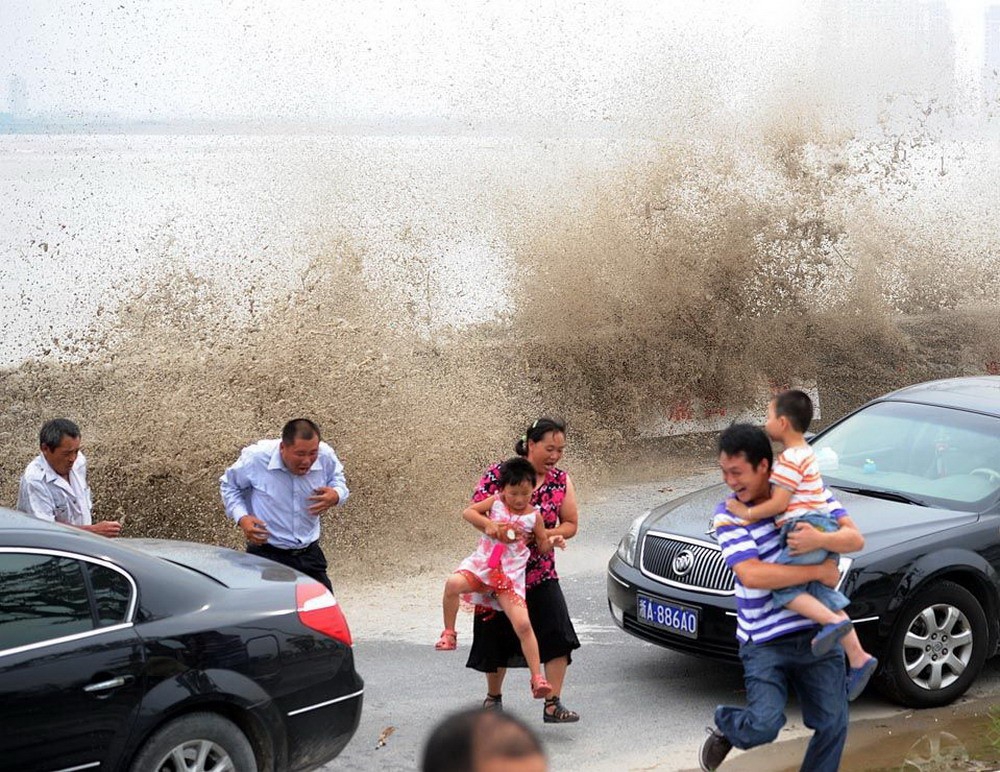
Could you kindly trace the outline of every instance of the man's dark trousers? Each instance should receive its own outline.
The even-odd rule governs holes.
[[[327,574],[328,563],[322,550],[317,541],[301,549],[289,550],[276,547],[266,543],[261,545],[248,545],[246,552],[266,558],[302,572],[322,583],[332,592],[332,584]]]
[[[811,628],[761,644],[745,643],[741,645],[740,656],[743,663],[747,700],[746,707],[719,706],[715,714],[716,725],[735,747],[746,750],[774,740],[785,722],[784,710],[789,696],[789,685],[797,692],[805,726],[815,730],[801,766],[802,772],[837,772],[847,736],[848,724],[844,654],[841,646],[836,646],[826,655],[817,658],[812,652],[810,644],[817,628]]]

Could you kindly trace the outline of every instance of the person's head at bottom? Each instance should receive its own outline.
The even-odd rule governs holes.
[[[529,727],[509,714],[481,709],[469,709],[449,715],[436,726],[427,739],[424,749],[421,768],[422,772],[547,772],[548,764],[540,742]]]

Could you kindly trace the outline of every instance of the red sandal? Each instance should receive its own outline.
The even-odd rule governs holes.
[[[551,685],[543,675],[539,674],[531,677],[530,683],[532,694],[535,699],[542,699],[547,697],[552,693],[553,689]]]
[[[457,632],[453,629],[446,629],[442,631],[438,640],[435,644],[435,649],[439,651],[444,651],[455,650],[457,647]]]

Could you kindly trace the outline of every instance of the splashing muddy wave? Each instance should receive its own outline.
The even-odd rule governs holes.
[[[476,249],[455,258],[398,210],[386,213],[393,232],[395,275],[384,272],[387,252],[358,231],[331,230],[312,237],[307,259],[281,266],[281,281],[267,286],[267,275],[239,279],[239,263],[208,276],[193,269],[190,260],[163,259],[72,335],[62,335],[41,353],[0,373],[5,405],[0,425],[8,450],[1,464],[3,500],[13,502],[22,466],[34,452],[39,423],[58,413],[82,425],[98,516],[128,515],[131,533],[239,545],[218,501],[217,478],[245,444],[276,433],[287,418],[305,414],[317,420],[345,463],[353,495],[348,507],[329,518],[325,532],[344,571],[413,560],[413,545],[428,551],[469,540],[463,530],[450,527],[481,467],[508,454],[523,425],[542,412],[560,413],[571,425],[570,467],[583,479],[625,459],[642,423],[694,394],[709,404],[745,408],[761,384],[816,380],[827,420],[881,391],[917,380],[1000,369],[1000,319],[996,312],[1000,234],[994,213],[1000,198],[991,176],[1000,152],[996,144],[976,138],[923,144],[899,132],[859,138],[799,124],[740,139],[724,134],[619,145],[597,169],[586,170],[590,145],[570,164],[561,143],[471,141],[436,183],[470,192],[479,216],[474,242],[504,254],[488,277]],[[529,194],[514,179],[470,178],[469,167],[527,166],[563,158]],[[456,322],[452,312],[470,292],[480,313]],[[295,165],[306,170],[324,150],[311,146]],[[459,211],[452,212],[456,233],[467,226]],[[432,187],[407,194],[433,197]],[[433,153],[454,153],[444,142]]]

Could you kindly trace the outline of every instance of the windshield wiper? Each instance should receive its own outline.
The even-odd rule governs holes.
[[[835,486],[841,489],[848,492],[861,495],[925,507],[929,506],[927,502],[893,491],[843,486]]]

